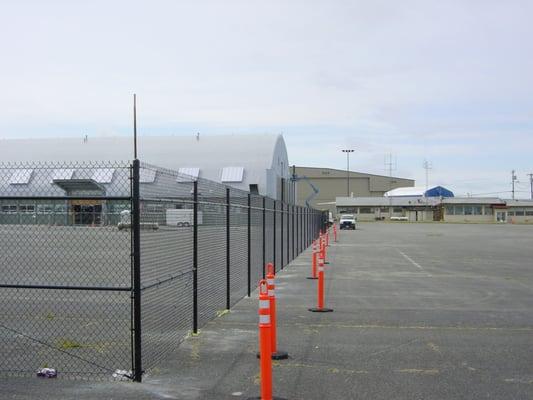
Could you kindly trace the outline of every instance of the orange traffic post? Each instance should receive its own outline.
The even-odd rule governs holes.
[[[326,232],[326,246],[329,246],[329,240],[330,230],[328,227],[328,230]]]
[[[280,360],[288,358],[288,353],[285,351],[279,351],[277,348],[277,334],[276,311],[275,282],[275,269],[273,263],[267,263],[267,273],[266,277],[269,300],[270,309],[271,329],[271,358],[275,360]],[[261,357],[261,353],[258,353],[257,357]]]
[[[325,289],[325,283],[324,264],[322,259],[319,259],[318,270],[318,279],[317,302],[317,307],[313,308],[309,308],[309,311],[314,312],[332,312],[334,309],[324,307]]]
[[[314,240],[312,244],[312,274],[309,278],[308,276],[307,279],[318,279],[317,272],[317,266],[319,253],[317,244],[317,240]]]
[[[262,279],[259,283],[259,335],[260,359],[260,397],[249,398],[248,400],[283,400],[272,396],[273,391],[272,386],[272,360],[270,356],[272,350],[271,335],[271,326],[270,301],[268,291],[268,285],[267,280]]]
[[[327,251],[326,240],[326,236],[324,235],[321,240],[322,240],[321,254],[321,258],[323,259],[324,264],[329,264],[327,261]]]

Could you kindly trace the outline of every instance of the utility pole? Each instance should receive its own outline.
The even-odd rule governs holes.
[[[388,158],[385,155],[385,166],[388,170],[389,182],[389,189],[387,190],[391,191],[392,189],[392,184],[396,181],[393,181],[392,176],[392,171],[396,169],[396,159],[393,163],[393,158],[391,153],[389,153]],[[388,195],[389,199],[389,218],[392,214],[392,197]]]
[[[426,206],[426,210],[424,218],[424,220],[427,215],[428,203],[427,191],[428,193],[429,187],[429,170],[433,168],[431,164],[428,160],[424,160],[423,167],[425,170],[425,186],[426,184],[424,195]]]
[[[425,160],[423,164],[423,168],[425,169],[425,185],[426,193],[429,189],[429,170],[432,169],[432,166],[430,162],[426,160]]]
[[[347,197],[350,197],[350,180],[349,161],[349,157],[350,153],[354,152],[354,149],[343,149],[342,152],[346,153],[347,157]]]
[[[134,135],[134,159],[137,159],[137,123],[136,104],[136,94],[133,94],[133,111]]]
[[[515,182],[517,182],[517,177],[515,173],[515,170],[512,170],[512,198],[514,201],[515,197]]]
[[[530,180],[530,197],[532,201],[533,199],[533,173],[528,173],[530,174],[526,174],[529,176]]]

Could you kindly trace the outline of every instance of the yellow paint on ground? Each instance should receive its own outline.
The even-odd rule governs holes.
[[[428,375],[435,375],[439,374],[439,370],[437,369],[399,369],[401,370],[396,370],[396,372],[405,373],[415,374]]]
[[[427,345],[431,350],[439,354],[441,354],[440,348],[435,344],[431,342],[428,342]]]
[[[353,329],[383,329],[422,330],[432,331],[441,330],[464,331],[490,331],[513,332],[533,332],[533,327],[522,327],[518,328],[506,327],[490,327],[456,326],[414,326],[369,324],[365,325],[359,324],[305,324],[297,322],[293,324],[289,323],[284,323],[283,326],[298,326],[314,330],[323,328],[330,329],[334,328]],[[216,321],[216,325],[221,324],[232,326],[257,326],[257,323],[253,322],[240,322],[220,321]]]
[[[365,370],[355,370],[328,366],[316,365],[300,363],[284,363],[274,362],[273,365],[284,368],[299,368],[318,369],[329,373],[336,374],[342,373],[343,374],[366,374],[369,372]]]
[[[509,379],[504,379],[505,382],[512,383],[532,384],[533,384],[533,379],[529,378],[507,378]]]

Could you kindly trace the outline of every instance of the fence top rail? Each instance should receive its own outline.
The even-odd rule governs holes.
[[[0,200],[107,200],[111,201],[112,200],[131,201],[131,196],[90,196],[86,195],[78,196],[41,196],[37,195],[35,196],[27,195],[23,195],[19,196],[15,195],[8,196],[2,195],[4,196],[0,196]]]

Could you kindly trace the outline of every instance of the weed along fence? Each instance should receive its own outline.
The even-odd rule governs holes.
[[[59,377],[129,379],[140,381],[144,372],[153,368],[191,332],[197,332],[202,326],[255,289],[259,280],[266,277],[265,264],[272,263],[278,272],[312,243],[326,223],[325,215],[319,211],[252,194],[220,184],[134,161],[133,163],[49,164],[0,165],[0,352],[0,371],[4,374],[35,374],[39,368],[56,368]]]

